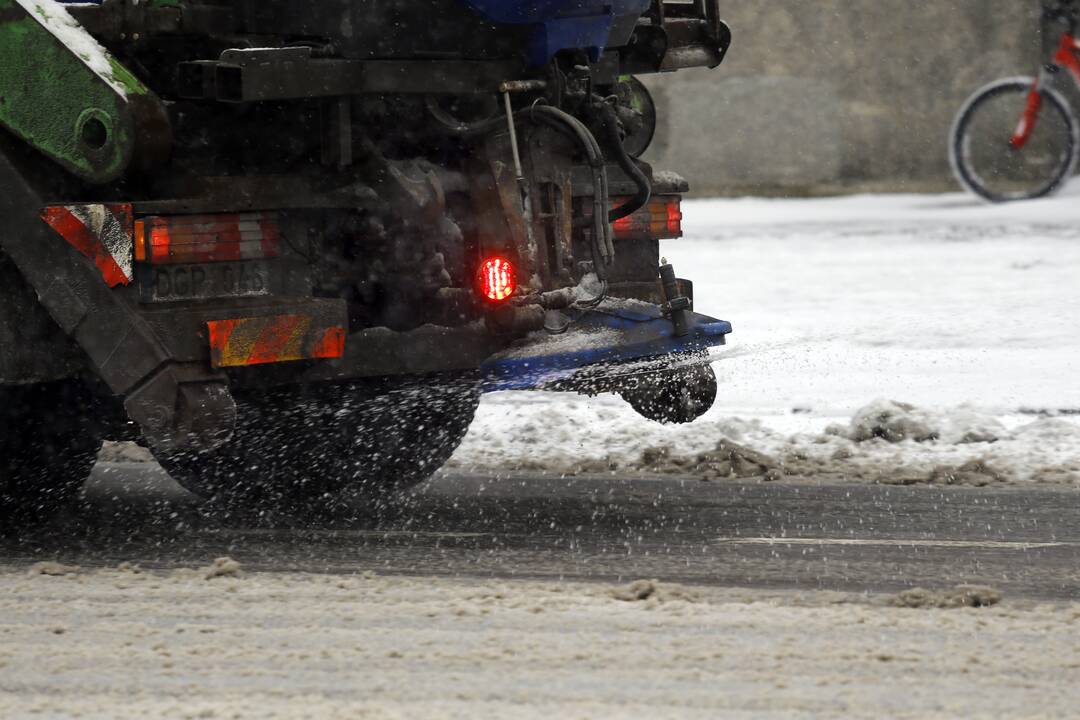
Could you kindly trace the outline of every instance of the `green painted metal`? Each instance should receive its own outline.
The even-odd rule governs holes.
[[[0,124],[78,177],[93,183],[103,183],[118,178],[131,162],[136,150],[137,123],[132,107],[161,106],[158,100],[137,78],[112,57],[60,5],[50,0],[0,0]]]

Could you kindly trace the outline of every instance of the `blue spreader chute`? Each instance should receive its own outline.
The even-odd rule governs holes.
[[[640,16],[649,6],[651,0],[462,0],[494,23],[505,25],[526,25],[532,27],[532,36],[526,59],[533,65],[544,65],[559,51],[567,49],[580,49],[588,51],[596,61],[607,44],[612,27],[617,19]]]
[[[566,335],[550,337],[537,333],[487,361],[481,368],[484,391],[542,389],[598,366],[662,358],[675,354],[705,351],[724,344],[727,335],[733,331],[729,322],[689,312],[689,333],[682,337],[675,336],[671,323],[657,306],[636,303],[633,308],[621,307],[607,301],[600,308],[586,313],[576,321]]]

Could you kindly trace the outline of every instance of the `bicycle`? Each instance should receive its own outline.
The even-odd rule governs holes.
[[[956,117],[950,133],[949,154],[954,174],[966,189],[992,202],[1003,202],[1044,197],[1057,191],[1074,173],[1080,153],[1080,123],[1067,100],[1052,85],[1063,68],[1069,72],[1080,89],[1080,41],[1075,36],[1080,13],[1075,0],[1061,0],[1053,6],[1044,8],[1044,20],[1064,23],[1066,27],[1052,60],[1034,77],[1012,77],[996,80],[981,88],[969,98]]]

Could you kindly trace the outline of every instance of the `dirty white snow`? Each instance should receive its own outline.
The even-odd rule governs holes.
[[[257,573],[205,581],[202,570],[143,571],[128,566],[61,576],[28,574],[25,568],[0,569],[0,717],[105,718],[463,718],[520,718],[913,717],[1067,717],[1080,703],[1080,646],[1075,642],[1080,606],[1003,599],[991,588],[929,588],[891,597],[677,587],[645,580],[621,586],[424,578]]]
[[[641,419],[618,398],[528,393],[497,393],[484,398],[474,427],[451,462],[457,469],[543,469],[570,472],[639,469],[673,470],[669,463],[641,462],[643,452],[675,456],[694,473],[701,469],[695,458],[727,440],[761,451],[795,474],[852,480],[915,482],[940,480],[971,461],[992,467],[991,480],[1080,483],[1080,183],[1055,199],[992,207],[964,195],[903,195],[791,200],[740,199],[687,202],[684,239],[665,242],[662,251],[681,274],[694,279],[697,310],[732,321],[735,333],[714,364],[721,384],[719,402],[701,421],[686,427],[664,427]],[[901,419],[929,430],[921,436],[898,438],[860,437],[858,418],[893,403],[910,408]]]

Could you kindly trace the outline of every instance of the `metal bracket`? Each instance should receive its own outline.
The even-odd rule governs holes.
[[[666,302],[663,306],[664,313],[671,319],[675,337],[684,337],[689,334],[689,320],[688,316],[691,305],[689,298],[680,294],[678,279],[676,278],[673,266],[667,263],[666,259],[662,259],[659,272]]]

